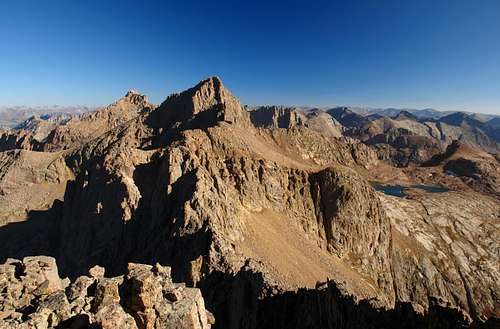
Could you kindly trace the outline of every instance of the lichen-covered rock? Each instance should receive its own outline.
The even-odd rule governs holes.
[[[95,323],[99,324],[102,329],[114,329],[118,328],[129,329],[137,329],[136,323],[134,319],[130,314],[126,313],[121,305],[117,303],[112,303],[103,307],[96,313],[95,317]]]
[[[213,323],[212,317],[208,318],[203,299],[199,290],[172,283],[170,268],[156,265],[129,264],[127,275],[111,278],[100,277],[103,271],[99,269],[99,276],[90,278],[85,276],[78,277],[65,291],[61,287],[56,264],[53,258],[45,256],[26,257],[23,261],[9,260],[0,266],[0,280],[2,291],[0,295],[0,328],[38,329],[59,328],[85,328],[94,324],[104,329],[138,329],[172,328],[185,329],[191,328],[208,329]]]

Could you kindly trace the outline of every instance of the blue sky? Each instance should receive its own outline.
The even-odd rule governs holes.
[[[492,0],[405,1],[401,0],[329,1],[153,1],[1,0],[0,5],[0,105],[32,105],[69,104],[98,105],[107,104],[122,96],[129,89],[137,89],[148,95],[152,101],[159,103],[170,93],[182,90],[211,75],[217,75],[245,104],[274,104],[327,106],[342,105],[389,107],[435,108],[445,110],[466,110],[500,114],[500,1]]]

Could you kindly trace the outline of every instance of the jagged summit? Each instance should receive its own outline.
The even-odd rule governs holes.
[[[271,128],[283,128],[288,129],[296,127],[307,127],[323,134],[329,137],[340,137],[342,134],[342,126],[332,116],[318,109],[315,109],[305,112],[300,109],[295,107],[273,106],[262,106],[250,111],[250,118],[253,124],[258,127]]]
[[[138,91],[134,89],[130,89],[126,94],[125,97],[129,97],[135,95],[140,95],[140,91],[139,93]]]
[[[220,122],[224,122],[233,123],[245,126],[251,126],[249,116],[247,112],[240,103],[238,99],[227,89],[224,86],[218,77],[209,77],[188,90],[170,95],[160,106],[152,118],[152,123],[154,126],[159,125],[162,127],[176,126],[207,127],[215,125]]]
[[[143,106],[150,105],[148,98],[148,97],[133,89],[132,89],[127,92],[123,98],[118,101],[122,101],[123,102],[127,102],[134,105],[141,105]]]
[[[296,108],[280,106],[261,106],[250,112],[250,116],[253,123],[257,126],[262,127],[285,128],[291,128],[298,125],[302,125],[305,118],[305,115],[300,112]]]

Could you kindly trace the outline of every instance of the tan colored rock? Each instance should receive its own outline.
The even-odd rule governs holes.
[[[23,258],[23,270],[25,275],[22,278],[23,285],[28,289],[34,291],[39,294],[47,295],[57,291],[62,290],[62,283],[58,273],[58,269],[54,258],[43,256],[32,256]]]
[[[0,152],[11,150],[19,149],[28,150],[38,150],[41,144],[37,141],[31,133],[22,130],[20,131],[5,131],[2,129],[0,129]]]
[[[118,328],[133,329],[179,328],[178,329],[210,328],[210,324],[214,322],[213,317],[208,318],[200,290],[172,283],[170,268],[158,264],[154,266],[134,263],[129,263],[127,275],[113,278],[91,278],[81,275],[65,290],[60,289],[48,294],[37,294],[37,290],[28,290],[32,285],[32,281],[16,277],[15,267],[24,264],[17,260],[9,259],[7,263],[0,265],[0,283],[4,289],[0,295],[0,328],[81,328],[97,326],[104,329],[114,329]],[[48,278],[54,273],[46,274],[57,267],[53,258],[44,256],[25,258],[26,265],[24,277],[34,279],[43,274]],[[173,301],[165,296],[174,289],[183,292]],[[4,295],[5,292],[19,291],[19,295]],[[25,303],[19,304],[18,299],[26,299]]]
[[[138,325],[140,329],[149,329],[154,328],[156,318],[155,305],[157,301],[162,299],[162,288],[160,283],[156,278],[152,271],[153,266],[138,264],[129,264],[128,267],[127,282],[129,298],[126,300],[128,308],[134,312],[134,316],[138,321]]]
[[[95,323],[99,324],[102,329],[114,329],[118,328],[129,329],[134,329],[138,328],[135,322],[133,317],[129,314],[127,314],[119,304],[113,303],[103,307],[99,310],[95,316]]]
[[[36,312],[37,313],[43,312],[44,310],[48,310],[51,312],[50,321],[50,326],[56,326],[63,321],[71,317],[71,313],[70,306],[64,291],[60,290],[51,294],[41,301]]]
[[[319,132],[323,135],[329,138],[337,138],[342,136],[343,129],[342,125],[331,116],[325,112],[319,110],[303,111],[297,108],[289,108],[277,106],[263,106],[249,111],[251,120],[256,127],[273,128],[284,128],[288,129],[296,127],[306,127],[314,131]]]
[[[118,303],[120,302],[119,287],[123,280],[120,276],[115,278],[102,278],[98,280],[96,287],[95,297],[92,306],[94,311],[98,311],[102,308],[108,305]]]
[[[103,278],[105,274],[105,270],[103,267],[96,265],[89,270],[89,274],[92,278],[96,279]]]
[[[93,284],[95,283],[95,279],[87,277],[88,276],[80,276],[70,285],[68,293],[68,297],[70,301],[72,301],[79,297],[86,297],[88,288]]]

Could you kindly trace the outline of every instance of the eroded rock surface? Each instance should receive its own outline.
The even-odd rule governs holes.
[[[259,107],[250,111],[250,117],[252,122],[256,127],[273,128],[284,128],[288,129],[301,126],[309,128],[314,131],[321,132],[324,136],[333,138],[342,136],[343,129],[342,125],[331,116],[325,112],[320,110],[311,110],[307,112],[301,111],[300,109],[275,106],[267,106],[263,107]]]
[[[126,275],[112,278],[104,278],[104,269],[97,266],[92,268],[88,276],[80,276],[72,282],[67,279],[60,279],[55,259],[47,256],[25,257],[22,261],[10,259],[0,267],[0,328],[69,328],[73,329],[95,327],[106,329],[115,329],[119,328],[130,329],[179,328],[208,329],[214,322],[214,318],[205,308],[203,299],[199,290],[194,288],[188,288],[183,284],[172,283],[170,268],[157,264],[153,266],[140,264],[129,263]]]

